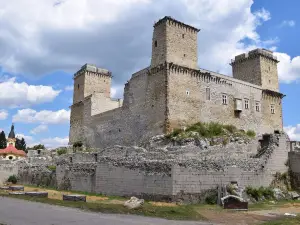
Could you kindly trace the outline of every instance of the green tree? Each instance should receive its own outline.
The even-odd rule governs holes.
[[[6,135],[5,137],[5,133],[3,130],[0,134],[0,149],[2,149],[6,148],[7,144]]]
[[[26,152],[27,154],[26,143],[26,142],[24,138],[20,139],[16,138],[16,147],[18,150],[22,150]]]
[[[39,144],[37,145],[36,145],[32,147],[28,147],[27,150],[35,150],[46,149],[44,145],[43,144]]]

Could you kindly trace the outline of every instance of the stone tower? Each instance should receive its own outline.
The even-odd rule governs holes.
[[[164,17],[157,22],[154,26],[152,45],[152,51],[151,68],[161,64],[167,62],[194,69],[198,69],[197,63],[198,59],[197,48],[197,34],[200,30],[189,25],[185,24],[170,17]]]
[[[271,51],[264,49],[256,49],[246,53],[242,54],[235,57],[235,59],[231,62],[233,74],[234,78],[248,82],[257,85],[262,86],[262,88],[277,92],[279,91],[279,86],[277,66],[278,61]]]
[[[110,72],[109,71],[104,69],[98,68],[96,66],[88,64],[83,65],[81,68],[74,76],[74,83],[73,104],[74,104],[84,100],[84,99],[92,94],[97,93],[104,93],[105,97],[110,98],[110,92],[111,80],[112,76]]]

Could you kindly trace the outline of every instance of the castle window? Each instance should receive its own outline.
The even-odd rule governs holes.
[[[79,90],[80,85],[78,84],[77,86]]]
[[[245,109],[249,109],[249,99],[245,99],[244,101],[244,105]]]
[[[184,36],[186,35],[182,34],[182,38],[186,37]]]
[[[211,96],[210,98],[210,88],[206,88],[206,100],[210,100]]]
[[[186,57],[186,54],[184,54],[184,57]]]
[[[190,96],[188,95],[190,95],[190,91],[188,90],[186,90],[186,95]]]
[[[154,44],[155,46],[156,48],[157,46],[157,42],[156,40]]]
[[[222,94],[222,103],[223,105],[227,105],[228,101],[227,96],[226,94]]]
[[[255,108],[257,112],[260,112],[260,103],[257,101],[255,104]]]
[[[275,114],[275,108],[274,104],[271,104],[271,114]]]

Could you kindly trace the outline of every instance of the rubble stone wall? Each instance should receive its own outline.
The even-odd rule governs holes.
[[[1,161],[0,164],[0,184],[2,184],[7,180],[9,176],[13,175],[17,175],[18,173],[18,169],[15,165],[10,163],[11,162],[7,162]]]

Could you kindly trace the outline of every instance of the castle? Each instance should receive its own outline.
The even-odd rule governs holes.
[[[253,130],[258,134],[282,131],[283,127],[282,120],[282,99],[284,95],[279,92],[277,65],[278,61],[271,51],[263,49],[257,49],[237,56],[231,62],[233,77],[227,76],[199,68],[198,63],[197,35],[200,30],[170,17],[164,17],[154,24],[152,47],[152,56],[150,66],[133,74],[130,80],[125,84],[123,101],[110,99],[110,93],[112,74],[107,70],[88,64],[84,65],[74,76],[74,88],[73,103],[71,107],[70,144],[81,141],[87,146],[100,148],[118,144],[123,145],[137,145],[153,136],[170,132],[175,128],[181,128],[200,121],[205,122],[212,121],[234,125],[240,129]]]

